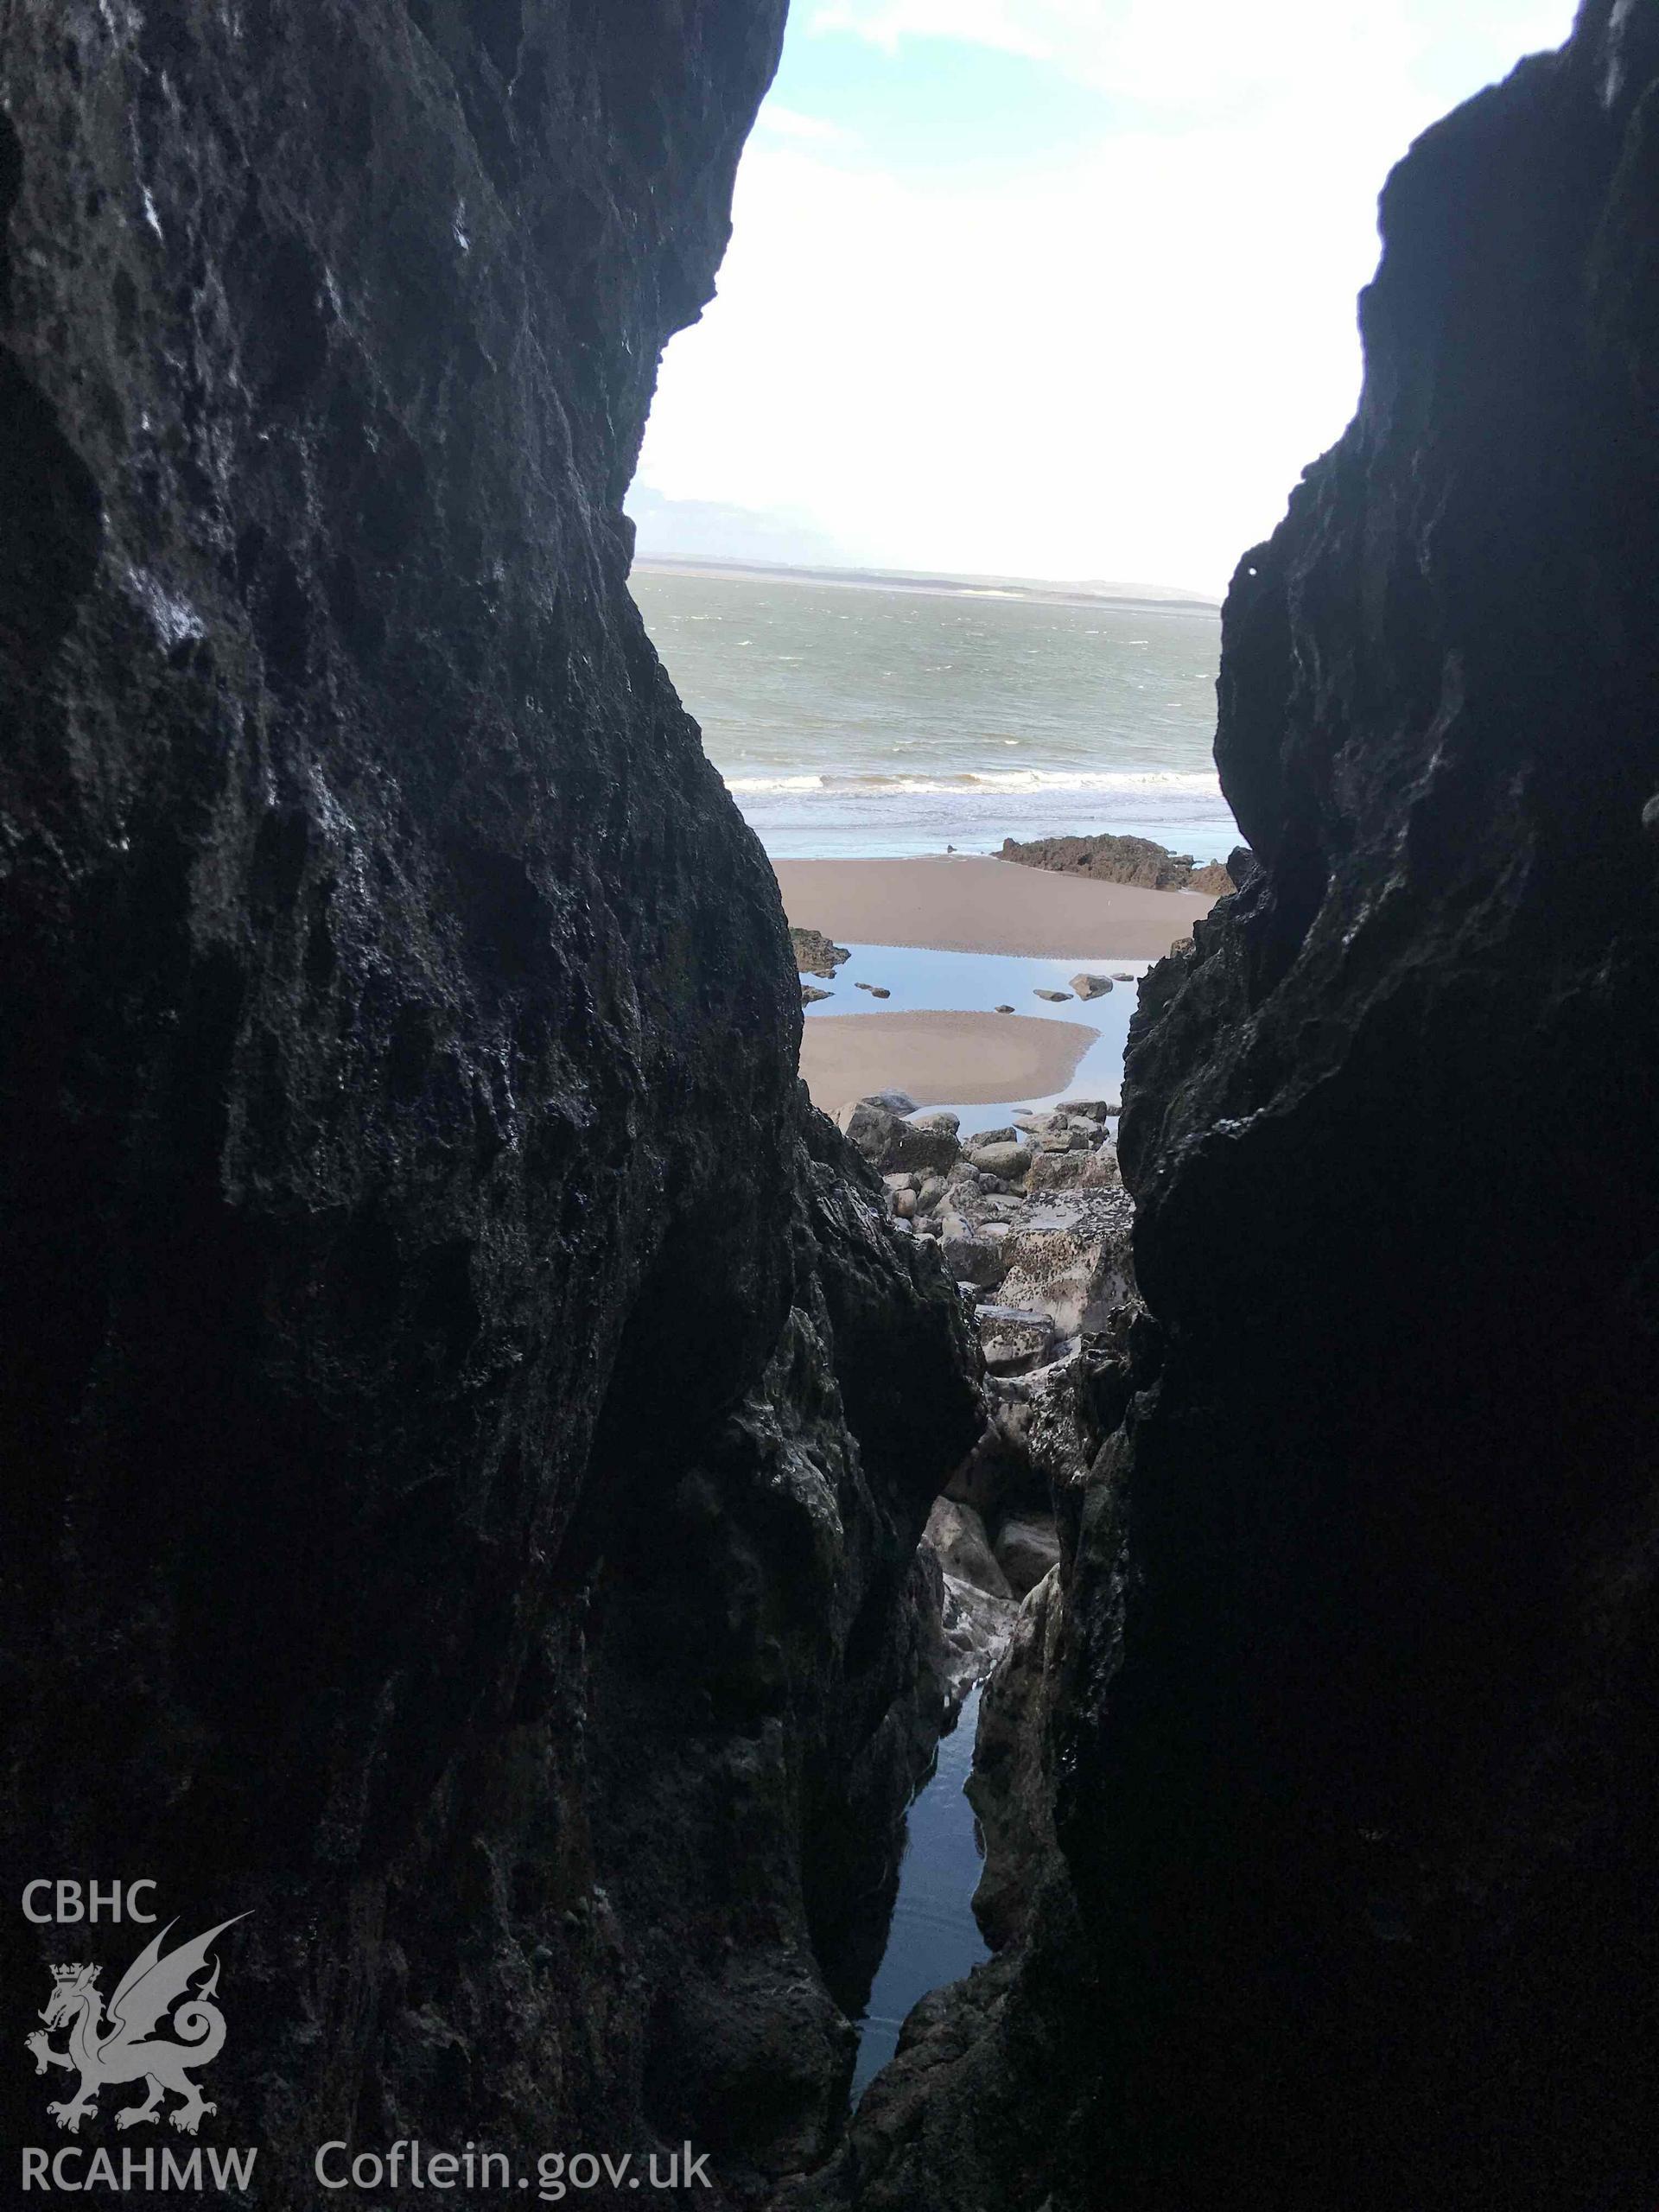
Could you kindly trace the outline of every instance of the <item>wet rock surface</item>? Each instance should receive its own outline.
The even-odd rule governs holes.
[[[1659,1664],[1652,1563],[1658,923],[1643,810],[1659,783],[1656,255],[1659,253],[1656,11],[1592,3],[1564,54],[1535,60],[1424,137],[1387,186],[1382,265],[1363,304],[1367,381],[1357,423],[1294,493],[1286,524],[1240,565],[1224,615],[1218,761],[1253,858],[1238,890],[1141,984],[1120,1135],[1144,1313],[1087,1386],[1107,1440],[1059,1507],[1062,1560],[986,1692],[982,1818],[1022,1874],[985,1900],[1005,1946],[991,1966],[923,2006],[810,2202],[956,2212],[993,2202],[1165,2209],[1643,2204],[1659,2186],[1652,1687]]]
[[[1197,866],[1192,855],[1175,854],[1155,842],[1137,836],[1109,833],[1091,836],[1062,836],[1021,842],[1005,838],[1000,855],[1003,860],[1054,872],[1078,874],[1095,880],[1162,890],[1188,890],[1222,894],[1236,887],[1228,868],[1217,861]]]
[[[718,2145],[720,2190],[749,2194],[825,2149],[851,2049],[828,1991],[829,1931],[874,1881],[926,1741],[940,1592],[916,1545],[932,1496],[977,1435],[982,1410],[957,1294],[930,1251],[883,1223],[880,1185],[796,1090],[799,985],[774,882],[659,669],[625,588],[632,533],[621,513],[663,340],[710,296],[738,150],[778,56],[782,5],[714,0],[645,16],[583,7],[184,4],[11,10],[0,43],[0,957],[8,1027],[0,1165],[5,1460],[3,1875],[156,1876],[168,1915],[248,1916],[226,1946],[234,2030],[212,2077],[226,2140],[257,2141],[268,2186],[306,2202],[318,2141]],[[61,1942],[0,1922],[6,1986],[38,1993]],[[6,2069],[7,2133],[39,2134],[33,2075]]]

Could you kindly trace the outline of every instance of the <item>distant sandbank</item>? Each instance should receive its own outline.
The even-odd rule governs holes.
[[[853,1097],[896,1086],[924,1105],[949,1103],[968,1096],[988,1104],[1009,1103],[1052,1094],[1066,1085],[1096,1033],[1085,1025],[1047,1018],[965,1012],[928,1011],[847,1014],[810,1020],[804,1026],[799,1068],[817,1106],[831,1114]]]
[[[847,941],[1043,957],[1149,959],[1162,957],[1215,902],[1206,894],[1150,890],[1050,873],[988,857],[954,855],[861,860],[779,860],[773,863],[790,922]]]
[[[1156,584],[1096,581],[1069,582],[984,575],[962,575],[764,563],[704,556],[676,556],[640,552],[633,562],[636,572],[670,574],[973,599],[997,599],[1029,604],[1123,609],[1143,613],[1198,612],[1219,616],[1221,601],[1208,593]]]

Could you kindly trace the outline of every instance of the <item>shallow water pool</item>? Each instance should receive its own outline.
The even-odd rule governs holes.
[[[929,1992],[963,1977],[990,1956],[970,1908],[983,1860],[974,1812],[963,1791],[971,1766],[981,1691],[976,1684],[964,1701],[957,1726],[938,1745],[934,1769],[909,1808],[906,1846],[887,1944],[859,2028],[859,2045],[852,2092],[855,2102],[872,2076],[893,2054],[903,2020],[913,2005]]]
[[[1065,1096],[1118,1098],[1128,1028],[1136,1002],[1138,982],[1153,963],[1078,955],[1056,959],[852,943],[850,960],[838,968],[834,979],[803,978],[833,995],[804,1009],[809,1022],[853,1014],[934,1010],[990,1012],[1003,1003],[1016,1008],[1009,1021],[1028,1015],[1064,1020],[1090,1027],[1096,1036],[1063,1090],[998,1106],[970,1099],[939,1103],[962,1117],[964,1132],[988,1122],[1002,1124],[1018,1107],[1042,1109]],[[1038,988],[1069,990],[1071,976],[1082,970],[1135,979],[1116,982],[1111,993],[1088,1001],[1072,995],[1058,1005],[1035,997]],[[856,987],[861,981],[882,986],[892,995],[883,1001]]]

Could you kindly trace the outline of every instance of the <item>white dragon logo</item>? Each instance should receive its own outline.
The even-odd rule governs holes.
[[[207,1968],[210,1947],[241,1914],[163,1955],[161,1948],[175,1922],[163,1928],[130,1965],[114,1993],[105,2017],[96,1965],[54,1966],[54,1994],[41,2018],[46,2026],[25,2039],[41,2075],[51,2065],[80,2072],[79,2084],[73,2101],[49,2103],[47,2110],[60,2127],[77,2133],[81,2118],[98,2113],[94,2100],[102,2087],[145,2081],[148,2098],[116,2113],[116,2126],[121,2129],[157,2119],[168,2090],[184,2101],[168,2115],[174,2126],[194,2136],[202,2116],[215,2110],[186,2070],[204,2066],[219,2053],[226,2034],[224,2016],[214,2002],[220,1967],[215,1961],[209,1980],[184,2004],[192,1978]],[[171,2013],[167,2024],[186,2040],[157,2039],[151,2031]],[[48,2035],[67,2026],[67,2050],[53,2049]]]

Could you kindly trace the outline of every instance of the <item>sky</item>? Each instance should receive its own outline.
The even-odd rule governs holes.
[[[742,162],[717,300],[668,348],[630,510],[640,519],[640,549],[950,573],[1154,582],[1220,595],[1239,556],[1274,527],[1300,470],[1338,437],[1352,412],[1361,374],[1354,300],[1376,266],[1376,199],[1389,166],[1438,115],[1571,29],[1568,0],[794,0],[781,68]]]

